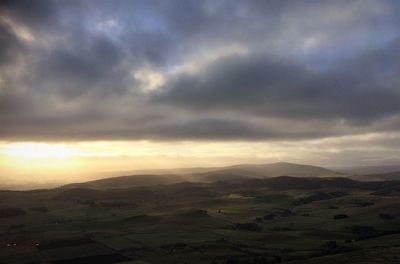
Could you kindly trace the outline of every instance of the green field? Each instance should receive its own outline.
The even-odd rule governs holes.
[[[284,184],[280,184],[279,177],[272,180],[233,180],[228,182],[204,183],[191,183],[190,187],[179,184],[92,191],[84,188],[43,190],[18,192],[0,191],[0,206],[4,215],[0,219],[1,240],[0,263],[59,263],[56,261],[95,261],[99,263],[116,263],[124,259],[144,261],[148,263],[322,263],[350,263],[369,263],[362,256],[365,251],[378,263],[397,263],[400,243],[400,198],[394,191],[400,188],[400,182],[375,183],[345,182],[308,178],[299,183],[299,178],[281,177]],[[383,251],[390,255],[389,260],[377,252]],[[379,190],[388,193],[376,195]]]

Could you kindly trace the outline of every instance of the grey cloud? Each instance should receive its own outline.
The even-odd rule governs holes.
[[[15,57],[22,51],[22,45],[7,25],[3,24],[0,23],[0,65],[8,64],[9,63],[13,61],[14,61]]]
[[[100,38],[94,38],[88,43],[82,42],[80,47],[72,50],[67,47],[60,47],[49,52],[45,51],[41,51],[41,56],[36,58],[36,64],[34,68],[35,75],[33,78],[36,84],[38,90],[50,90],[68,98],[73,97],[77,97],[91,90],[96,90],[100,93],[108,92],[114,94],[122,94],[127,88],[127,79],[129,79],[129,64],[124,63],[124,51],[119,49],[112,41],[104,37]]]
[[[48,0],[33,1],[25,0],[14,1],[12,0],[4,0],[0,5],[0,13],[14,18],[27,24],[33,24],[41,26],[49,26],[48,22],[53,21],[57,14],[56,1]]]
[[[343,119],[350,122],[369,121],[399,113],[400,109],[400,95],[396,86],[387,87],[387,79],[380,78],[381,74],[397,75],[397,67],[391,67],[385,72],[387,59],[396,60],[400,53],[395,50],[387,50],[379,57],[374,50],[375,60],[366,65],[364,60],[356,60],[324,72],[316,72],[309,70],[303,65],[289,61],[281,60],[256,54],[249,56],[232,56],[221,60],[207,68],[199,74],[182,74],[172,81],[167,88],[155,97],[154,101],[175,105],[179,105],[188,110],[196,111],[200,110],[211,111],[226,110],[263,116],[290,118],[312,119],[316,118]]]
[[[32,42],[21,40],[7,23],[0,23],[0,77],[2,82],[0,92],[0,138],[8,140],[31,139],[50,140],[139,139],[170,140],[296,140],[394,130],[399,128],[396,116],[400,114],[400,100],[398,74],[400,50],[395,29],[400,25],[395,12],[391,11],[398,4],[387,1],[215,1],[120,1],[116,3],[108,1],[3,1],[0,6],[0,16],[27,29],[35,38]],[[233,45],[241,46],[247,53],[218,56],[194,73],[173,73],[176,67],[200,61],[208,54],[223,52]],[[132,74],[143,69],[155,71],[164,78],[164,84],[155,91],[141,91],[145,82]]]

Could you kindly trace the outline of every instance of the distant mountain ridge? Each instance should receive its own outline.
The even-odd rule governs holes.
[[[387,181],[400,180],[400,171],[396,171],[394,172],[382,173],[376,174],[358,175],[353,176],[352,179],[358,180],[371,181]]]
[[[329,168],[335,171],[337,171],[349,174],[360,175],[361,175],[382,174],[400,172],[400,165],[383,165],[379,166],[364,166],[344,167],[335,167]]]
[[[146,186],[170,184],[187,181],[188,182],[211,182],[245,178],[266,178],[282,176],[307,177],[325,177],[344,176],[345,174],[340,173],[324,168],[316,166],[290,163],[286,162],[278,162],[269,164],[245,164],[222,167],[214,168],[202,168],[166,170],[159,170],[159,174],[144,174],[113,177],[96,180],[80,183],[75,183],[62,186],[62,188],[92,188],[96,189],[111,188],[126,188],[138,186]],[[156,172],[154,169],[148,172]],[[139,171],[143,173],[145,171]],[[171,173],[173,171],[176,173]]]
[[[313,191],[324,188],[341,190],[341,194],[345,194],[346,190],[353,189],[358,189],[367,190],[376,193],[373,195],[390,195],[398,193],[400,189],[400,181],[356,181],[352,179],[341,177],[304,177],[279,176],[260,179],[252,178],[233,180],[224,182],[194,183],[180,183],[168,185],[152,186],[129,188],[102,188],[92,189],[91,186],[60,189],[52,199],[59,200],[96,200],[109,201],[117,199],[127,201],[139,202],[145,199],[154,201],[168,197],[185,198],[206,197],[211,198],[215,192],[226,192],[230,193],[234,190],[247,189],[269,188],[275,191],[300,190],[306,190]]]
[[[108,172],[109,176],[132,175],[144,175],[175,174],[193,174],[213,172],[218,171],[222,171],[230,169],[240,169],[247,170],[249,169],[254,172],[257,168],[261,168],[269,170],[278,169],[282,170],[285,166],[287,168],[298,169],[302,169],[313,170],[315,173],[315,170],[325,171],[325,173],[332,173],[336,174],[339,173],[335,170],[311,165],[300,164],[285,162],[274,162],[276,163],[260,164],[242,164],[225,166],[215,167],[202,167],[182,168],[160,169],[146,169],[142,170],[126,171],[109,173]]]
[[[288,175],[293,176],[306,176],[310,177],[331,176],[339,174],[342,174],[326,168],[310,165],[299,164],[284,162],[276,162],[278,163],[262,164],[245,164],[239,165],[229,166],[217,171],[218,172],[230,170],[240,170],[257,174],[260,176],[267,176],[271,177]]]

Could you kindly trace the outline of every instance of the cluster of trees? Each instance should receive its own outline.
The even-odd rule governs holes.
[[[231,256],[227,258],[225,262],[219,262],[215,260],[211,263],[214,264],[218,263],[235,264],[264,264],[281,263],[282,261],[281,257],[277,256],[276,257],[264,256],[253,256],[249,255],[251,256]]]
[[[276,218],[277,217],[287,217],[295,215],[291,210],[287,209],[281,209],[283,210],[278,210],[274,212],[264,215],[263,219],[266,220],[272,220]]]
[[[262,230],[262,227],[255,223],[237,223],[236,226],[237,229],[242,230],[248,231],[257,232]]]
[[[29,210],[42,213],[46,213],[49,212],[49,209],[45,207],[41,206],[37,207],[35,207],[29,208]]]
[[[298,199],[293,202],[294,205],[298,205],[307,204],[312,202],[317,201],[332,199],[340,197],[347,195],[347,193],[339,191],[331,192],[325,192],[317,191],[312,194],[308,196],[304,197]]]
[[[0,218],[4,218],[16,216],[23,215],[27,214],[26,213],[26,211],[20,208],[0,208]]]
[[[392,215],[387,213],[382,213],[380,215],[379,213],[379,217],[382,219],[389,220],[395,219],[396,218]]]
[[[338,215],[334,215],[333,219],[335,219],[336,220],[349,218],[348,215],[344,214],[336,214]]]
[[[113,208],[126,207],[130,206],[130,207],[134,206],[138,206],[137,205],[131,202],[126,201],[122,200],[102,200],[98,201],[90,200],[77,200],[76,202],[80,204],[87,205],[91,207],[100,207]]]

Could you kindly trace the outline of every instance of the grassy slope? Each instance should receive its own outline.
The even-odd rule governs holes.
[[[75,249],[55,250],[57,257],[64,252],[78,252],[90,254],[99,254],[98,249],[103,246],[111,250],[133,258],[139,258],[154,263],[178,263],[188,259],[193,263],[211,263],[212,259],[224,261],[229,256],[254,256],[259,255],[280,257],[285,261],[321,254],[321,245],[335,239],[339,247],[346,246],[351,252],[336,256],[326,256],[327,261],[338,261],[344,256],[378,248],[387,250],[395,257],[397,253],[390,251],[392,247],[400,244],[399,235],[392,234],[345,244],[346,239],[354,240],[357,236],[348,228],[356,225],[373,226],[377,232],[398,231],[400,224],[400,201],[398,196],[389,194],[381,196],[370,194],[376,191],[399,188],[400,183],[359,183],[343,179],[304,179],[285,177],[263,180],[239,180],[207,184],[203,183],[189,183],[152,187],[138,187],[116,190],[63,189],[23,192],[0,192],[0,207],[19,207],[27,211],[26,215],[4,218],[0,218],[1,248],[0,255],[13,255],[23,251],[38,257],[43,257],[33,245],[45,240],[86,234],[92,236],[99,245],[87,247],[79,246]],[[344,196],[301,204],[293,203],[300,199],[314,195],[317,190],[324,193],[345,192]],[[255,232],[235,228],[237,223],[256,223],[256,217],[262,218],[270,213],[275,214],[275,218],[257,223],[263,230]],[[132,203],[123,206],[105,207],[103,201],[128,201]],[[44,213],[30,210],[31,207],[45,206],[50,212]],[[389,213],[396,218],[392,220],[379,219],[379,213]],[[335,214],[347,214],[350,218],[338,220],[332,219]],[[13,256],[0,258],[17,263],[25,263]],[[4,247],[10,241],[16,241],[18,246],[12,249]],[[360,206],[360,202],[370,202],[369,206]],[[167,245],[184,243],[171,248]],[[290,210],[291,214],[283,214],[284,210]],[[338,209],[328,209],[334,205]]]

